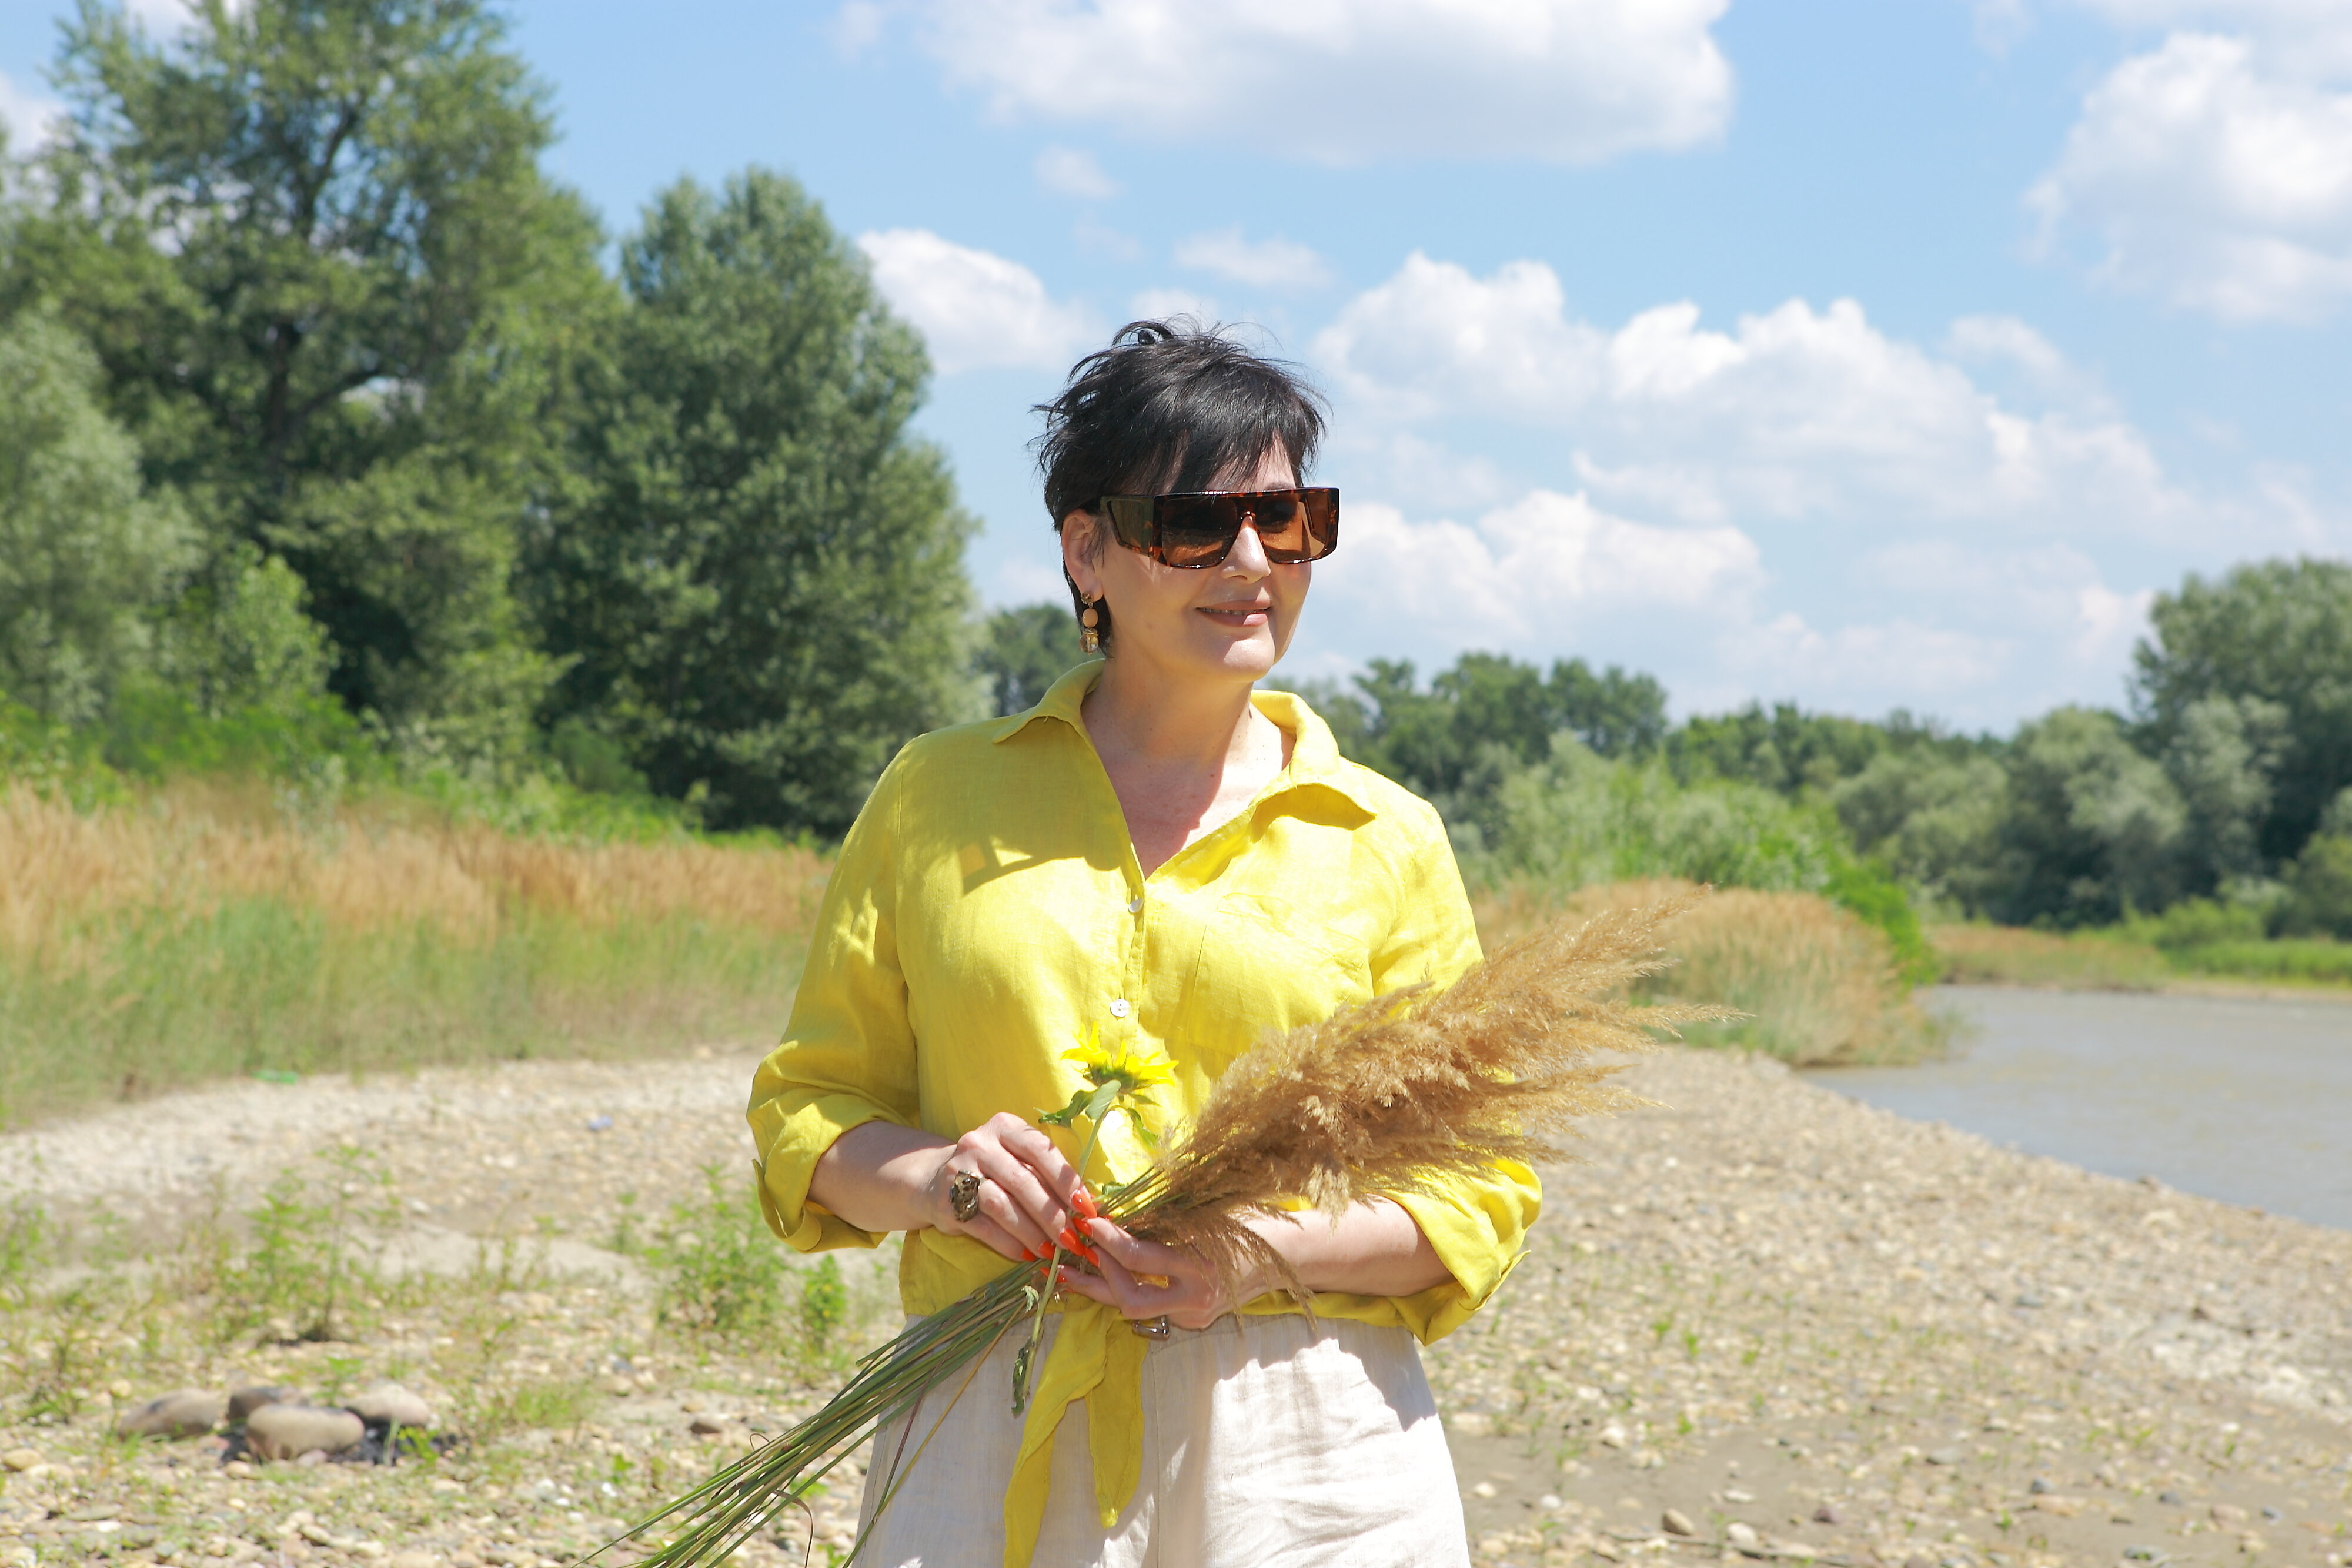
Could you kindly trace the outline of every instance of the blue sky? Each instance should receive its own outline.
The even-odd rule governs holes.
[[[512,8],[518,44],[547,82],[564,136],[551,163],[624,232],[652,192],[684,174],[712,183],[753,162],[794,173],[868,254],[885,294],[929,337],[940,372],[921,428],[947,449],[982,533],[970,564],[992,603],[1051,598],[1059,585],[1025,444],[1063,368],[1130,315],[1187,307],[1252,326],[1332,393],[1336,434],[1318,476],[1346,494],[1342,549],[1319,573],[1290,673],[1333,675],[1383,655],[1437,666],[1466,648],[1622,664],[1660,674],[1685,712],[1762,697],[1868,714],[1896,706],[1994,728],[2062,701],[2118,702],[2150,593],[2247,558],[2343,553],[2351,538],[2345,306],[2352,292],[2352,4],[2316,0],[899,0],[844,5],[532,3]],[[0,16],[0,115],[37,124],[60,5],[20,4]],[[163,26],[176,0],[139,0]]]

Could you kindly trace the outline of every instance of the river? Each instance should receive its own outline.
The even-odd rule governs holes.
[[[2352,1002],[2061,991],[1986,987],[1941,987],[1922,997],[1930,1006],[1958,1012],[1969,1024],[1948,1059],[1914,1067],[1822,1070],[1806,1073],[1811,1081],[1914,1119],[1943,1122],[1998,1142],[2122,1177],[2151,1176],[2179,1189],[2333,1227],[2352,1228]]]

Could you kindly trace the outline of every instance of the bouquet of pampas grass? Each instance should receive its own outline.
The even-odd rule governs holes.
[[[1511,943],[1443,991],[1417,986],[1345,1009],[1326,1021],[1268,1039],[1230,1065],[1197,1117],[1140,1177],[1104,1192],[1100,1210],[1136,1234],[1196,1251],[1232,1286],[1259,1270],[1309,1295],[1246,1220],[1302,1198],[1335,1219],[1365,1197],[1421,1190],[1438,1178],[1475,1174],[1497,1161],[1543,1158],[1577,1121],[1643,1103],[1609,1080],[1624,1066],[1596,1058],[1649,1050],[1680,1026],[1732,1017],[1725,1008],[1675,1004],[1639,1007],[1622,999],[1631,986],[1665,967],[1658,929],[1700,896],[1696,890],[1643,908],[1607,910],[1580,924],[1559,923]],[[981,1356],[1042,1301],[1060,1254],[1042,1263],[1018,1265],[950,1308],[918,1322],[862,1361],[849,1385],[816,1414],[633,1528],[622,1542],[669,1530],[645,1561],[667,1568],[717,1564],[924,1394]]]

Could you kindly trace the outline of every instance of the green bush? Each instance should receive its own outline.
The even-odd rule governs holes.
[[[2167,954],[2174,968],[2189,973],[2292,983],[2335,985],[2352,984],[2352,944],[2322,937],[2220,942],[2182,948]]]
[[[2151,916],[2137,916],[2124,922],[2119,931],[2128,940],[2145,942],[2170,955],[2189,949],[2227,943],[2260,943],[2265,935],[2263,913],[2251,906],[2200,898],[2183,900]]]
[[[2289,879],[2289,895],[2281,911],[2280,930],[2287,936],[2325,935],[2352,938],[2352,835],[2323,831],[2310,840],[2294,864]]]
[[[1483,821],[1455,828],[1466,878],[1486,888],[1537,894],[1540,902],[1556,902],[1578,888],[1655,878],[1679,878],[1729,888],[1820,894],[1885,934],[1906,982],[1916,985],[1934,978],[1939,963],[1927,944],[1907,893],[1879,862],[1855,856],[1843,825],[1825,804],[1790,798],[1753,784],[1717,779],[1681,784],[1664,762],[1605,758],[1562,735],[1547,764],[1507,772]]]

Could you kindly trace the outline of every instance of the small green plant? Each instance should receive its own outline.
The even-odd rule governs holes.
[[[836,1260],[828,1255],[802,1275],[798,1313],[806,1353],[811,1359],[822,1361],[831,1357],[835,1340],[846,1324],[850,1312],[849,1293]]]
[[[635,1191],[623,1191],[617,1195],[615,1215],[606,1242],[607,1249],[625,1256],[634,1255],[640,1249],[641,1243],[636,1231],[636,1204],[639,1198]]]
[[[48,1265],[54,1250],[55,1230],[45,1210],[32,1198],[19,1196],[0,1211],[0,1304],[20,1312],[30,1309],[38,1275]]]
[[[574,1427],[593,1414],[596,1397],[587,1384],[576,1379],[557,1378],[528,1381],[495,1388],[478,1405],[471,1433],[478,1439],[488,1439],[517,1431]]]
[[[646,1253],[659,1271],[658,1320],[697,1336],[724,1339],[772,1327],[783,1318],[788,1264],[785,1254],[767,1229],[753,1192],[740,1180],[729,1181],[719,1165],[703,1167],[705,1190],[698,1199],[672,1205],[667,1237]]]
[[[225,1340],[257,1331],[288,1340],[322,1341],[350,1338],[372,1319],[382,1287],[365,1241],[368,1229],[388,1229],[398,1218],[381,1164],[362,1149],[345,1145],[320,1156],[326,1168],[321,1179],[308,1183],[296,1171],[285,1171],[267,1188],[261,1204],[245,1215],[252,1236],[247,1249],[223,1270],[216,1308],[220,1334]]]
[[[325,1405],[337,1406],[342,1404],[344,1396],[365,1366],[362,1358],[347,1356],[330,1356],[325,1360],[320,1378],[320,1401]]]

